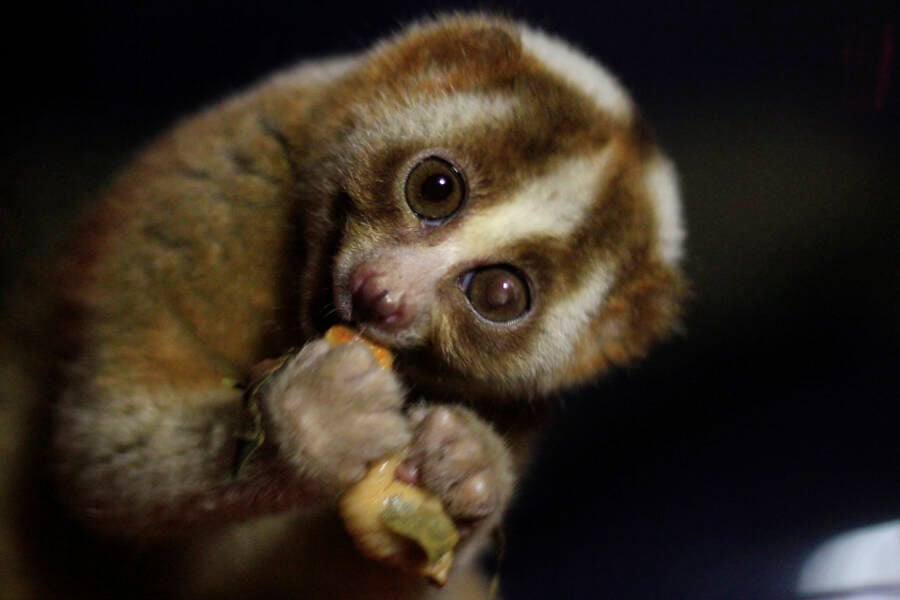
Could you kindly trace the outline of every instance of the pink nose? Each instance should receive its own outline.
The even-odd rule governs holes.
[[[404,303],[403,294],[390,290],[385,277],[370,267],[363,265],[354,272],[350,281],[354,318],[361,322],[369,322],[376,325],[386,326],[393,329],[405,326],[410,320],[410,312]]]

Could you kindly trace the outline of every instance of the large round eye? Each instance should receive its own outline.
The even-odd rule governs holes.
[[[491,321],[500,322],[507,322],[515,319],[526,313],[530,307],[530,298],[528,286],[521,276],[515,271],[506,267],[496,266],[481,269],[467,273],[463,280],[463,289],[472,307],[483,317]]]
[[[457,211],[464,201],[466,192],[464,179],[458,169],[446,160],[433,156],[424,159],[413,167],[407,178],[405,186],[406,199],[411,209],[420,217],[430,220],[444,220]]]

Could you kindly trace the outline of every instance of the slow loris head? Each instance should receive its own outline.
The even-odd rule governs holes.
[[[674,169],[655,146],[627,94],[603,68],[555,38],[511,22],[475,17],[452,17],[412,28],[355,63],[322,102],[314,193],[331,196],[331,206],[340,206],[339,236],[330,285],[339,318],[357,323],[370,337],[401,352],[414,379],[466,383],[467,388],[502,396],[532,396],[584,381],[613,364],[639,356],[674,323],[683,286],[678,267],[683,237]]]

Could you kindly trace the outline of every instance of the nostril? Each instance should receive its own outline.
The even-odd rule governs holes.
[[[374,269],[365,266],[361,266],[351,275],[350,288],[351,294],[355,297],[362,287],[374,277],[378,277],[378,273]]]
[[[377,321],[387,325],[393,325],[401,323],[405,312],[402,294],[393,293],[389,290],[383,277],[371,268],[361,267],[352,276],[350,286],[352,298],[354,316],[363,321]]]
[[[361,281],[355,283],[353,294],[354,307],[368,311],[375,309],[388,294],[387,290],[379,276],[372,274],[364,277]]]
[[[388,292],[380,293],[369,305],[370,314],[380,320],[386,321],[395,316],[402,307],[402,303],[400,299]]]

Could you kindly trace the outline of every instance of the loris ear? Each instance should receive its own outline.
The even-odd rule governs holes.
[[[566,373],[572,383],[588,380],[614,366],[622,366],[644,356],[653,343],[673,332],[680,325],[681,307],[687,288],[683,275],[677,267],[657,261],[632,269],[630,276],[612,289],[602,309],[590,322],[575,347],[572,362]]]
[[[522,54],[520,35],[513,22],[498,18],[475,15],[458,15],[436,21],[422,23],[410,28],[399,37],[377,49],[370,64],[370,76],[377,77],[387,75],[433,79],[436,87],[458,90],[477,86],[487,80],[496,81],[514,73],[519,68]]]

